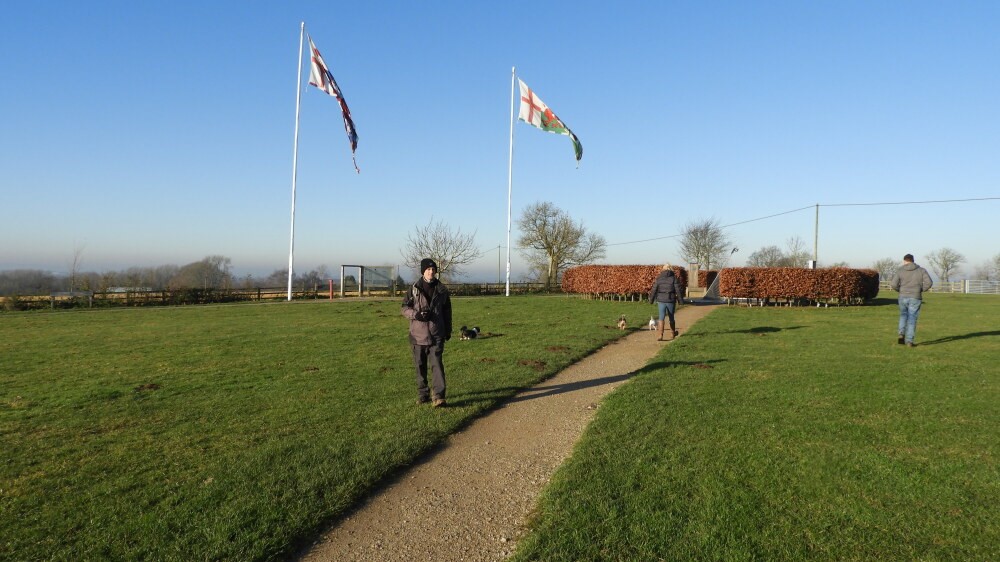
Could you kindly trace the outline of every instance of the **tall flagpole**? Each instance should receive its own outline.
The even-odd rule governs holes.
[[[300,43],[298,56],[297,87],[295,122],[293,149],[292,191],[291,202],[291,225],[289,259],[288,270],[287,293],[287,300],[292,301],[292,287],[293,279],[295,216],[296,183],[297,175],[297,152],[299,125],[299,117],[301,93],[302,56],[304,29],[304,20],[300,26]]]
[[[514,122],[514,96],[516,67],[512,67],[510,129],[510,144],[508,176],[508,195],[507,218],[507,254],[506,273],[505,296],[509,296],[510,292],[510,273],[511,269],[510,260],[511,205],[512,177],[513,142]]]

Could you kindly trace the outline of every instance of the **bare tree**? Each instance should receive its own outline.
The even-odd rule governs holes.
[[[401,250],[401,255],[407,267],[418,269],[421,260],[428,257],[434,260],[438,266],[439,275],[442,280],[457,278],[462,275],[464,266],[473,262],[482,255],[475,243],[475,231],[471,234],[462,234],[461,229],[453,230],[442,221],[434,222],[433,216],[426,226],[415,227],[414,232],[408,235],[405,246]]]
[[[809,253],[806,249],[806,245],[800,237],[796,236],[786,240],[786,247],[787,251],[785,257],[785,265],[788,267],[806,267],[810,257]]]
[[[995,281],[1000,280],[1000,254],[997,255],[978,266],[974,269],[973,274],[974,279],[989,281]]]
[[[748,267],[778,267],[783,265],[785,257],[783,251],[776,246],[772,245],[760,249],[750,254],[747,260]]]
[[[78,277],[82,263],[82,257],[84,248],[81,244],[80,246],[74,246],[72,258],[70,265],[69,286],[70,292],[75,291],[78,283]]]
[[[170,283],[171,287],[184,288],[220,288],[227,289],[232,287],[232,276],[230,270],[231,262],[230,258],[218,255],[214,255],[181,267]]]
[[[973,268],[971,275],[971,279],[990,281],[994,280],[994,273],[991,264],[987,261]]]
[[[876,261],[871,267],[879,273],[880,280],[888,282],[893,278],[898,271],[900,265],[898,261],[891,258],[883,258]]]
[[[582,222],[577,223],[566,213],[549,202],[538,202],[525,207],[517,223],[522,235],[517,240],[519,251],[536,271],[543,272],[546,289],[558,283],[560,273],[567,267],[591,263],[606,256],[606,241],[603,236],[587,231]]]
[[[680,242],[680,251],[682,258],[689,262],[698,262],[704,270],[717,269],[724,267],[732,252],[732,243],[723,231],[718,219],[712,218],[688,223],[684,228]]]
[[[929,253],[926,257],[932,269],[942,282],[950,282],[950,277],[958,272],[960,264],[966,261],[965,257],[954,249],[946,247]]]

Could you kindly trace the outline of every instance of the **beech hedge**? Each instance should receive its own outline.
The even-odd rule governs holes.
[[[568,293],[578,293],[596,296],[631,296],[648,295],[654,281],[662,269],[662,265],[585,265],[569,268],[563,273],[562,290]],[[683,268],[675,266],[673,270],[683,286],[687,287],[687,271]]]
[[[877,271],[870,269],[835,268],[811,269],[785,267],[773,268],[747,267],[745,268],[725,268],[719,274],[719,291],[721,296],[729,298],[806,300],[815,301],[824,301],[835,300],[842,303],[854,303],[867,301],[877,297],[879,289]]]
[[[718,274],[718,270],[698,270],[698,276],[699,286],[705,288],[709,287],[713,283],[716,278]]]

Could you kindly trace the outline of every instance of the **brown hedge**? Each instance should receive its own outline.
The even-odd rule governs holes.
[[[844,302],[874,299],[878,294],[878,271],[869,269],[831,268],[819,269],[746,267],[748,268],[725,268],[719,274],[719,290],[721,296],[731,298],[777,299],[806,299],[810,300],[833,299]]]
[[[698,273],[699,286],[705,288],[709,287],[716,278],[718,274],[718,270],[699,270]]]
[[[567,269],[563,274],[562,287],[563,292],[599,295],[625,295],[648,294],[654,281],[662,269],[662,265],[585,265]],[[687,271],[680,267],[673,267],[674,273],[678,278],[683,286],[687,287]]]

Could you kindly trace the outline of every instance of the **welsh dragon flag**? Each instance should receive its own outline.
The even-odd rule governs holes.
[[[583,150],[580,142],[576,136],[522,80],[518,79],[520,88],[521,100],[519,115],[519,120],[523,121],[544,131],[569,136],[573,144],[576,159],[578,163],[581,159]]]

